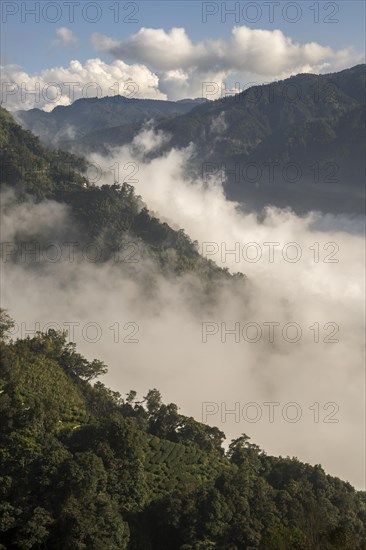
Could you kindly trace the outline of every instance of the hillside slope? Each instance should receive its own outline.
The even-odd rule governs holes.
[[[74,223],[69,227],[65,227],[62,235],[55,236],[56,242],[72,241],[77,233],[80,245],[96,244],[101,253],[99,261],[106,261],[118,254],[124,243],[134,243],[143,257],[151,259],[163,273],[177,275],[191,272],[197,274],[202,281],[210,284],[215,281],[241,279],[240,275],[233,278],[226,269],[219,268],[211,261],[205,259],[199,254],[197,244],[190,239],[183,229],[175,230],[151,214],[140,197],[136,195],[132,186],[124,183],[98,186],[91,184],[84,175],[87,165],[85,160],[60,150],[55,151],[47,149],[31,132],[23,130],[6,110],[0,108],[0,159],[2,167],[0,178],[0,186],[14,190],[18,201],[26,201],[30,199],[38,201],[53,200],[69,206]],[[31,240],[34,236],[19,235],[22,241]],[[132,262],[128,268],[140,267]]]
[[[366,542],[366,498],[364,493],[357,492],[347,483],[327,475],[319,465],[312,467],[293,458],[276,458],[268,456],[244,435],[232,442],[226,454],[222,448],[223,433],[180,414],[175,404],[163,405],[159,391],[153,389],[140,401],[132,390],[123,397],[98,382],[93,385],[88,382],[106,371],[105,365],[99,361],[88,361],[77,352],[73,344],[67,344],[65,336],[52,330],[23,340],[6,341],[12,322],[3,310],[0,317],[1,338],[0,391],[1,428],[0,433],[0,507],[2,514],[0,525],[0,548],[28,550],[44,547],[60,550],[123,550],[193,550],[207,548],[242,550],[249,548],[299,550],[362,550]]]

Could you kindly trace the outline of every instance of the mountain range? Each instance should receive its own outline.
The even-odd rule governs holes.
[[[270,84],[251,87],[239,94],[214,101],[197,100],[193,102],[164,102],[148,100],[132,100],[119,97],[77,101],[69,107],[57,107],[49,114],[37,109],[17,112],[17,116],[24,127],[33,131],[43,140],[83,154],[95,151],[105,153],[112,147],[120,146],[130,142],[141,130],[144,123],[153,119],[156,131],[163,131],[169,138],[154,155],[162,154],[171,148],[185,148],[190,144],[194,144],[194,155],[188,169],[207,180],[211,175],[222,178],[227,196],[238,201],[246,208],[260,210],[267,205],[292,208],[300,214],[310,210],[320,210],[326,212],[359,214],[364,212],[364,193],[366,144],[365,131],[365,65],[359,65],[341,72],[322,75],[302,74]]]
[[[80,98],[68,106],[57,106],[50,113],[39,109],[33,109],[26,111],[17,111],[17,117],[24,127],[40,137],[46,142],[56,145],[67,145],[69,141],[77,141],[97,132],[117,126],[134,126],[139,127],[146,121],[172,117],[187,113],[198,104],[202,103],[200,99],[192,100],[170,101],[143,99],[136,99],[118,95],[99,98]]]

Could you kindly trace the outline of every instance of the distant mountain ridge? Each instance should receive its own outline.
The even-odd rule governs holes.
[[[198,106],[188,113],[159,123],[157,129],[172,135],[169,147],[185,147],[190,143],[194,143],[197,158],[202,168],[202,173],[223,169],[226,177],[226,191],[228,196],[258,209],[270,203],[281,207],[290,206],[299,212],[316,209],[325,211],[359,213],[364,212],[365,157],[366,153],[365,110],[365,64],[336,73],[321,76],[301,74],[279,82],[261,86],[255,86],[237,95]]]
[[[16,113],[23,125],[50,143],[53,133],[63,148],[85,154],[94,151],[105,153],[109,148],[129,143],[139,131],[146,120],[155,119],[155,128],[171,136],[154,155],[162,154],[172,148],[184,148],[193,142],[195,155],[189,168],[197,174],[207,179],[211,173],[222,174],[227,196],[244,204],[251,209],[260,210],[267,205],[292,208],[300,214],[310,210],[340,213],[364,214],[364,194],[366,142],[365,111],[365,65],[358,65],[336,73],[320,75],[300,74],[281,81],[252,87],[239,94],[213,101],[175,102],[158,102],[151,100],[118,100],[107,98],[99,99],[91,109],[89,100],[79,100],[69,107],[58,107],[49,114],[36,110]],[[78,135],[71,135],[76,126]]]
[[[200,100],[182,100],[177,102],[160,100],[130,98],[118,95],[98,98],[80,98],[68,106],[57,106],[50,112],[46,112],[39,109],[33,109],[26,111],[17,111],[16,116],[23,126],[34,133],[46,142],[59,145],[64,141],[82,138],[92,132],[111,127],[128,124],[141,124],[150,119],[159,120],[163,118],[185,114],[202,101]]]

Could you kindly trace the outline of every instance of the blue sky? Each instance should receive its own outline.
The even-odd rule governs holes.
[[[252,30],[281,30],[284,36],[301,45],[315,43],[322,47],[330,48],[335,52],[352,48],[352,54],[336,53],[333,57],[325,54],[309,65],[309,56],[299,55],[299,63],[288,66],[288,74],[300,69],[312,72],[328,72],[361,62],[365,47],[365,2],[350,0],[338,2],[315,2],[311,0],[298,2],[263,1],[253,2],[203,2],[195,0],[174,1],[168,0],[127,2],[112,0],[93,2],[82,0],[74,3],[74,21],[71,16],[70,2],[58,1],[28,2],[2,1],[2,39],[1,58],[4,65],[20,65],[27,75],[35,75],[46,69],[68,66],[71,60],[78,60],[82,65],[89,59],[98,58],[108,64],[118,59],[128,64],[140,63],[149,68],[162,84],[161,93],[174,99],[178,98],[178,91],[163,81],[167,79],[167,71],[183,71],[187,79],[193,78],[190,72],[174,63],[174,59],[179,53],[179,42],[171,51],[172,60],[171,67],[154,66],[154,61],[147,55],[133,53],[132,57],[126,55],[126,48],[130,51],[129,38],[139,32],[140,28],[162,29],[168,34],[173,27],[184,28],[188,38],[194,45],[203,41],[227,41],[229,50],[233,45],[229,43],[234,26],[244,26]],[[253,74],[253,63],[246,66],[244,62],[242,66],[237,63],[234,68],[218,72],[216,76],[225,78],[230,84],[240,77],[247,78]],[[96,48],[90,39],[94,32],[117,41],[127,41],[119,54],[105,46]],[[260,71],[256,78],[264,80],[282,77],[286,72],[281,64],[281,71],[277,74]],[[247,49],[235,43],[236,55],[246,56]],[[263,49],[263,56],[271,57],[273,49],[270,42]],[[70,34],[70,39],[66,40],[55,34],[65,28]],[[194,95],[197,87],[185,85],[185,93]],[[250,37],[244,41],[252,49]],[[150,49],[145,39],[143,48]],[[32,10],[39,14],[37,22]],[[236,9],[235,15],[230,13],[224,14]],[[157,41],[152,37],[152,46]],[[261,48],[258,39],[256,48]],[[206,23],[202,20],[206,12]],[[206,66],[202,79],[207,72]],[[193,76],[199,78],[199,72]],[[213,52],[206,59],[212,58]]]

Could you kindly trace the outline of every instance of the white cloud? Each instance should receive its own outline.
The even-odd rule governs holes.
[[[196,97],[201,95],[202,83],[208,81],[219,82],[228,77],[239,74],[241,78],[254,77],[259,84],[267,79],[275,80],[302,72],[320,73],[344,68],[360,61],[362,57],[349,48],[337,51],[314,42],[302,44],[295,42],[280,30],[251,29],[245,26],[235,26],[229,39],[209,40],[193,43],[183,28],[173,28],[168,32],[162,29],[141,28],[137,33],[123,40],[118,41],[97,33],[92,35],[92,43],[98,51],[107,52],[117,58],[130,62],[139,62],[147,65],[160,76],[160,89],[173,99],[180,99],[187,96]]]
[[[72,60],[67,67],[56,67],[44,70],[36,74],[30,75],[19,66],[9,65],[2,67],[2,96],[3,106],[9,110],[37,108],[50,111],[58,105],[68,105],[82,97],[98,97],[120,95],[128,97],[159,99],[166,99],[166,95],[159,90],[159,78],[145,66],[140,64],[128,65],[120,60],[116,60],[109,64],[98,58],[88,60],[83,64],[77,60]]]
[[[110,64],[98,58],[88,60],[83,64],[77,60],[72,60],[68,67],[52,67],[32,75],[13,65],[3,66],[3,82],[2,97],[5,107],[12,110],[36,107],[50,112],[56,105],[68,105],[78,98],[120,94],[131,97],[175,100],[200,97],[206,93],[205,83],[216,83],[216,97],[221,95],[221,84],[229,80],[240,83],[236,91],[242,91],[248,84],[261,83],[282,79],[297,73],[319,73],[337,71],[362,61],[362,57],[349,48],[338,50],[312,42],[303,44],[296,43],[279,30],[251,29],[245,26],[233,27],[231,36],[227,39],[209,40],[193,43],[183,28],[173,28],[168,32],[162,29],[141,28],[138,32],[121,41],[96,33],[90,38],[96,50],[113,55],[116,59]],[[62,27],[56,31],[59,44],[65,46],[76,45],[78,39],[68,28]],[[26,92],[38,88],[38,95]],[[215,94],[210,94],[208,98],[213,99]],[[128,81],[134,84],[128,88]]]
[[[63,27],[56,29],[57,40],[53,41],[55,46],[60,46],[67,47],[73,45],[78,45],[79,41],[78,37],[74,34],[72,30],[71,30],[66,27]]]

